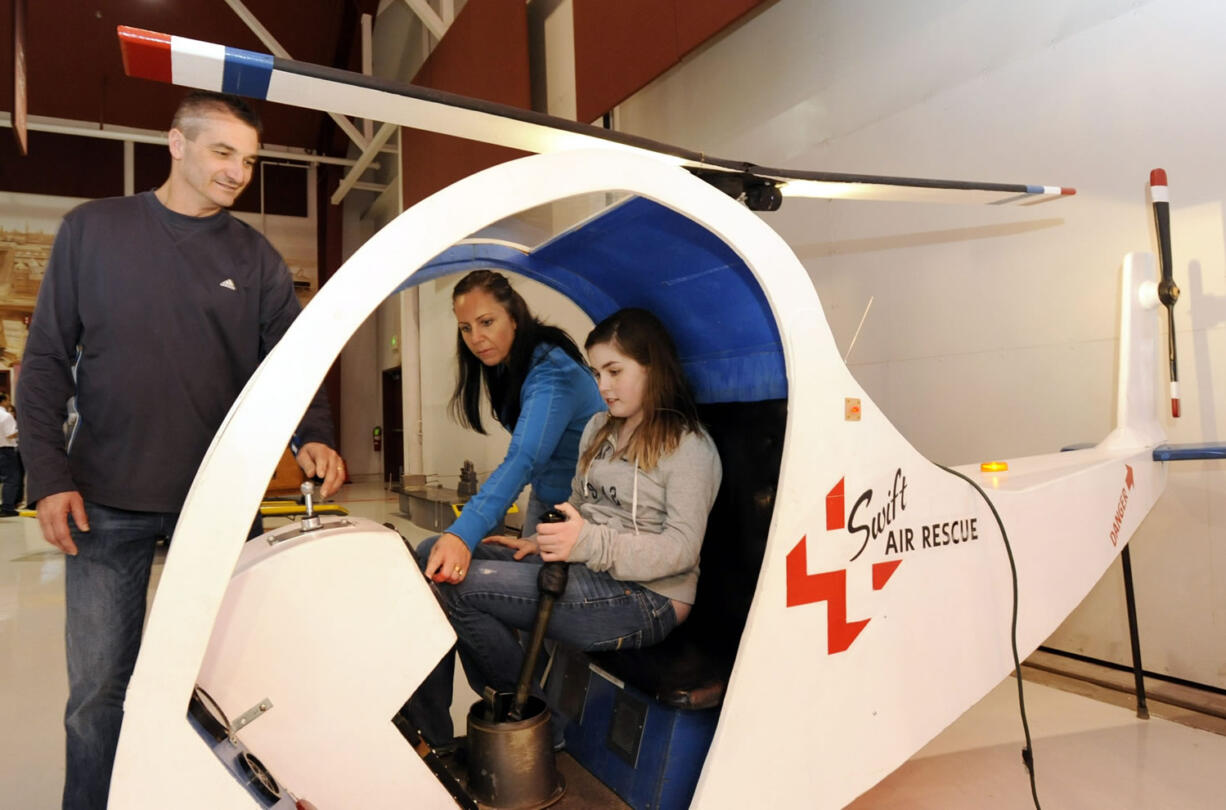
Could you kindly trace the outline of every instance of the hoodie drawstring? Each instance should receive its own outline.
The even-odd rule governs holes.
[[[632,492],[632,521],[634,533],[637,537],[639,533],[637,522],[637,509],[638,477],[638,472],[637,455],[634,461],[633,489]]]
[[[639,528],[637,522],[637,513],[638,473],[639,467],[636,456],[634,460],[633,486],[632,489],[632,514],[631,512],[633,530],[635,535],[639,535]],[[583,485],[585,497],[590,490],[589,484],[591,466],[590,462],[584,472],[584,480]],[[605,440],[611,444],[616,452],[616,441],[611,437]]]

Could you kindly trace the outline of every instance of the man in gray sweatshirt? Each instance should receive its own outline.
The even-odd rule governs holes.
[[[64,809],[105,807],[126,692],[139,647],[152,559],[157,538],[170,536],[199,463],[236,396],[300,311],[287,267],[265,237],[226,211],[250,181],[259,146],[259,119],[236,97],[197,92],[182,101],[168,134],[171,175],[156,191],[84,203],[67,215],[58,231],[31,323],[17,395],[21,453],[28,471],[29,495],[46,541],[65,552],[66,640],[70,694],[64,722],[67,734]],[[299,427],[297,459],[307,474],[324,477],[323,496],[337,489],[344,478],[342,462],[333,448],[331,417],[322,394],[316,397]],[[66,449],[62,430],[68,400],[75,396],[79,419]]]

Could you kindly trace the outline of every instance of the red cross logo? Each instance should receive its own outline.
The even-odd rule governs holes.
[[[848,649],[871,619],[847,621],[847,569],[811,574],[807,571],[807,536],[803,536],[786,556],[786,603],[789,608],[823,601],[827,602],[827,628],[828,654],[840,653]],[[844,488],[846,479],[841,479],[826,496],[826,532],[844,530],[846,526]],[[899,566],[901,559],[872,564],[871,571],[873,590],[881,590]]]

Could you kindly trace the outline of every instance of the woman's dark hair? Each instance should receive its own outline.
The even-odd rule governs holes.
[[[525,301],[512,287],[502,274],[488,269],[479,269],[466,274],[453,288],[452,299],[477,289],[483,290],[494,298],[508,313],[515,325],[514,341],[504,362],[488,367],[468,349],[462,334],[457,327],[457,380],[450,404],[453,416],[459,423],[480,433],[485,433],[480,414],[480,393],[483,380],[491,401],[493,416],[507,428],[513,430],[520,412],[520,390],[531,366],[534,351],[543,342],[561,348],[583,368],[586,364],[580,351],[568,334],[560,328],[544,323],[532,315]]]
[[[653,469],[661,458],[675,451],[686,432],[697,432],[701,426],[694,398],[684,374],[673,340],[659,319],[646,309],[628,308],[617,311],[596,325],[585,342],[585,350],[601,344],[608,344],[646,369],[647,377],[642,406],[644,419],[625,443],[625,455],[647,470]],[[589,444],[579,466],[584,470],[600,451],[603,443],[619,429],[624,420],[610,416]]]

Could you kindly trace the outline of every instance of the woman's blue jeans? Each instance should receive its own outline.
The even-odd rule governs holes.
[[[519,635],[529,633],[536,616],[539,599],[537,576],[543,561],[536,554],[515,562],[511,548],[481,543],[477,548],[465,580],[457,585],[431,584],[457,635],[457,649],[471,688],[479,695],[487,685],[499,691],[513,691],[525,656]],[[622,582],[580,564],[569,565],[567,589],[555,603],[546,636],[568,646],[590,651],[645,647],[662,641],[677,623],[670,599],[634,583]],[[454,663],[449,653],[421,686],[411,702],[411,717],[432,744],[446,743],[452,736],[450,713]],[[419,561],[427,559],[433,538],[418,546]],[[535,683],[532,692],[543,699],[543,693]]]

